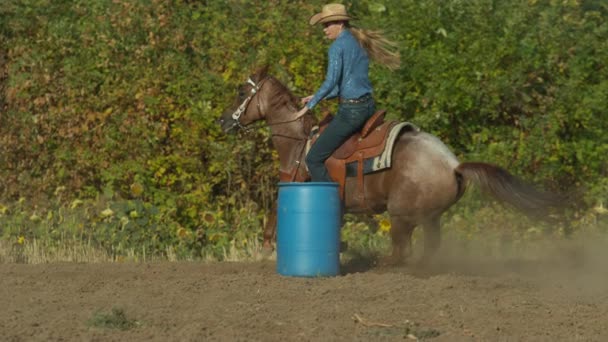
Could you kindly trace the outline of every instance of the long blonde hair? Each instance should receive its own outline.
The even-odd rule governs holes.
[[[369,30],[355,27],[346,22],[345,27],[349,29],[361,46],[365,49],[372,60],[385,66],[392,70],[398,69],[400,65],[400,56],[399,52],[393,49],[398,45],[390,40],[385,38],[382,31],[374,30]]]

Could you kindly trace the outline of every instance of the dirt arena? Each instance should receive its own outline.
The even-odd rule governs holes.
[[[602,247],[558,246],[533,260],[524,258],[464,257],[445,248],[432,265],[423,268],[410,265],[395,267],[376,267],[372,261],[360,260],[342,264],[342,276],[316,279],[282,277],[276,274],[274,261],[247,263],[189,263],[57,264],[35,265],[9,264],[0,265],[0,336],[3,341],[279,341],[293,340],[314,341],[379,341],[388,340],[467,341],[608,341],[608,269],[605,263],[607,252]],[[97,316],[111,313],[114,307],[130,325],[123,330],[92,323]]]

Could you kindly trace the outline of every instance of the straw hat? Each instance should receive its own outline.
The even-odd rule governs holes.
[[[316,14],[311,17],[309,21],[310,25],[314,25],[320,23],[324,23],[334,21],[346,21],[354,19],[347,14],[345,6],[341,4],[337,4],[328,4],[323,7],[321,12]]]

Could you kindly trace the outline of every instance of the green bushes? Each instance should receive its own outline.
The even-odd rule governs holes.
[[[80,224],[93,228],[90,236],[97,245],[115,249],[144,248],[150,253],[164,253],[166,246],[179,246],[181,255],[199,255],[206,247],[218,253],[231,242],[259,237],[264,218],[274,200],[278,173],[267,130],[260,128],[248,136],[224,136],[214,122],[234,95],[236,87],[258,66],[265,64],[298,95],[310,95],[320,84],[324,74],[327,45],[318,28],[309,27],[306,19],[322,6],[322,1],[188,1],[130,0],[126,1],[32,0],[8,0],[0,10],[0,203],[10,207],[24,197],[23,208],[2,217],[4,238],[31,226],[19,220],[35,211],[52,212],[55,217],[77,200],[97,206],[101,197],[114,215],[101,219],[96,215],[80,214],[71,228],[65,222],[60,229],[73,229]],[[360,26],[382,29],[399,44],[404,66],[395,73],[373,65],[372,77],[379,106],[388,108],[391,117],[414,122],[446,141],[463,160],[481,160],[496,163],[550,189],[586,187],[585,205],[608,204],[606,116],[608,105],[608,41],[608,6],[601,1],[430,1],[359,1],[348,3]],[[334,108],[335,104],[327,103],[317,112]],[[203,212],[215,218],[210,227]],[[58,200],[55,189],[65,189]],[[459,203],[460,209],[477,203]],[[129,217],[134,210],[142,217]]]

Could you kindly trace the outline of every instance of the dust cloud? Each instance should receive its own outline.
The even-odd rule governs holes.
[[[495,236],[490,236],[486,239],[482,236],[477,236],[473,241],[463,241],[445,236],[438,254],[429,265],[415,267],[420,274],[439,274],[443,273],[485,277],[508,276],[528,281],[543,287],[560,289],[578,296],[584,295],[595,296],[599,295],[606,296],[608,288],[608,235],[597,233],[592,233],[588,235],[578,234],[569,238],[549,236],[540,236],[530,241],[518,241],[505,237],[497,240]]]

